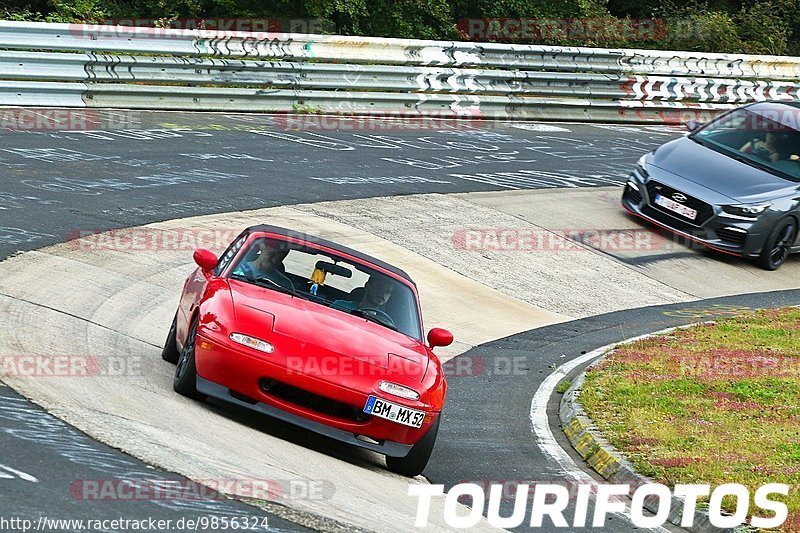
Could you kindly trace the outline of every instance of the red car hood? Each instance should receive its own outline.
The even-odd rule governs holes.
[[[276,347],[276,354],[282,349],[292,351],[291,355],[306,358],[321,358],[333,356],[346,356],[386,369],[394,369],[418,381],[422,380],[430,360],[425,345],[403,334],[362,318],[296,297],[236,280],[230,280],[231,293],[236,311],[238,325],[252,331],[244,321],[259,320],[259,329],[271,323],[272,334],[269,339]]]

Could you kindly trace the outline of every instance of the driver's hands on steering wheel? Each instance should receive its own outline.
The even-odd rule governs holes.
[[[384,311],[378,308],[372,307],[363,307],[358,309],[359,311],[371,314],[375,316],[380,320],[383,321],[393,327],[395,327],[394,321],[390,315]]]

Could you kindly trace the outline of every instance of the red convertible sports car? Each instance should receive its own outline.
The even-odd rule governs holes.
[[[445,375],[432,347],[450,345],[454,336],[441,328],[430,329],[425,344],[416,285],[403,270],[354,250],[323,239],[273,226],[262,225],[249,228],[237,237],[220,258],[208,250],[200,249],[193,254],[198,267],[187,279],[162,354],[163,359],[176,364],[174,391],[196,399],[213,397],[281,419],[335,439],[385,454],[388,469],[407,476],[419,475],[427,464],[435,442],[446,391]]]

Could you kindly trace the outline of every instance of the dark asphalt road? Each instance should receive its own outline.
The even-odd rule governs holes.
[[[560,124],[556,125],[485,125],[427,130],[406,129],[344,118],[338,131],[317,127],[324,123],[310,118],[299,122],[259,115],[116,112],[100,116],[103,130],[0,131],[0,258],[68,239],[79,232],[133,226],[172,218],[326,200],[436,192],[444,193],[525,188],[600,186],[619,183],[640,155],[679,134],[663,128]],[[478,347],[461,357],[483,357],[490,366],[503,358],[523,358],[524,375],[484,375],[451,379],[447,413],[432,462],[426,474],[431,480],[451,485],[461,480],[553,480],[559,473],[545,460],[532,438],[528,416],[531,398],[541,380],[558,364],[598,346],[656,329],[702,319],[706,314],[665,316],[666,307],[611,314],[536,330]],[[128,474],[180,481],[180,476],[160,472],[96,442],[46,415],[4,387],[0,388],[0,444],[4,452],[0,465],[38,478],[36,484],[0,468],[0,516],[74,518],[90,512],[93,517],[182,517],[215,514],[259,513],[241,504],[211,500],[187,509],[166,501],[93,502],[75,498],[68,487],[78,479],[118,479]],[[781,295],[759,295],[725,299],[723,303],[756,307],[798,302],[800,292]],[[64,443],[72,442],[85,454],[64,454]],[[270,517],[270,527],[291,527],[275,517]],[[685,309],[711,306],[708,302],[678,306]],[[560,437],[555,416],[551,413],[555,433]],[[34,432],[53,431],[52,437]]]
[[[620,182],[640,155],[678,134],[659,127],[635,128],[621,126],[488,124],[429,130],[382,128],[386,124],[341,118],[339,131],[313,128],[320,120],[312,117],[300,125],[308,129],[292,130],[297,124],[279,116],[158,112],[115,112],[102,115],[101,124],[129,129],[62,131],[58,130],[0,131],[0,259],[18,250],[27,250],[66,240],[80,231],[104,230],[196,215],[327,200],[421,193],[444,193],[525,188],[608,185]],[[535,127],[548,131],[532,131],[518,126]]]
[[[304,531],[308,530],[250,506],[220,496],[212,489],[205,489],[181,476],[161,471],[94,440],[35,406],[5,386],[0,385],[0,494],[0,531],[23,531],[22,524],[16,528],[14,520],[32,520],[28,528],[39,526],[41,531],[87,531],[74,523],[56,522],[60,520],[162,520],[166,531],[185,531],[193,528],[185,526],[187,520],[207,520],[214,516],[257,527],[254,531],[280,531]],[[126,530],[109,522],[105,531]]]

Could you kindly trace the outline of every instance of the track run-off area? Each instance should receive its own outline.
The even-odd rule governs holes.
[[[0,152],[0,306],[5,326],[0,334],[0,352],[4,357],[55,356],[72,363],[91,361],[93,371],[57,375],[4,372],[0,394],[0,440],[5,451],[0,470],[3,493],[16,495],[0,501],[0,516],[87,518],[101,508],[108,516],[176,518],[214,514],[268,516],[271,529],[302,529],[392,531],[413,529],[418,499],[408,496],[408,483],[569,482],[586,475],[558,427],[556,398],[532,408],[532,400],[544,381],[561,366],[598,347],[652,331],[754,308],[800,303],[800,260],[793,257],[777,272],[766,272],[745,261],[695,250],[628,217],[619,205],[620,187],[638,156],[683,133],[675,127],[475,122],[421,130],[362,119],[317,120],[261,115],[114,111],[105,113],[98,129],[3,130]],[[447,361],[449,389],[439,440],[424,476],[411,480],[386,472],[381,456],[339,444],[288,425],[212,401],[202,404],[174,394],[171,384],[174,367],[159,358],[184,278],[194,269],[191,254],[197,244],[219,251],[242,229],[257,222],[283,226],[340,242],[404,268],[418,284],[426,329],[440,325],[453,331],[457,342],[437,354]],[[89,481],[134,479],[215,485],[235,498],[210,497],[191,501],[159,499],[96,501],[80,490]],[[263,482],[273,488],[268,495],[237,492],[221,481]],[[428,529],[444,531],[443,499],[434,499]],[[605,529],[630,532],[634,526],[614,515]]]

